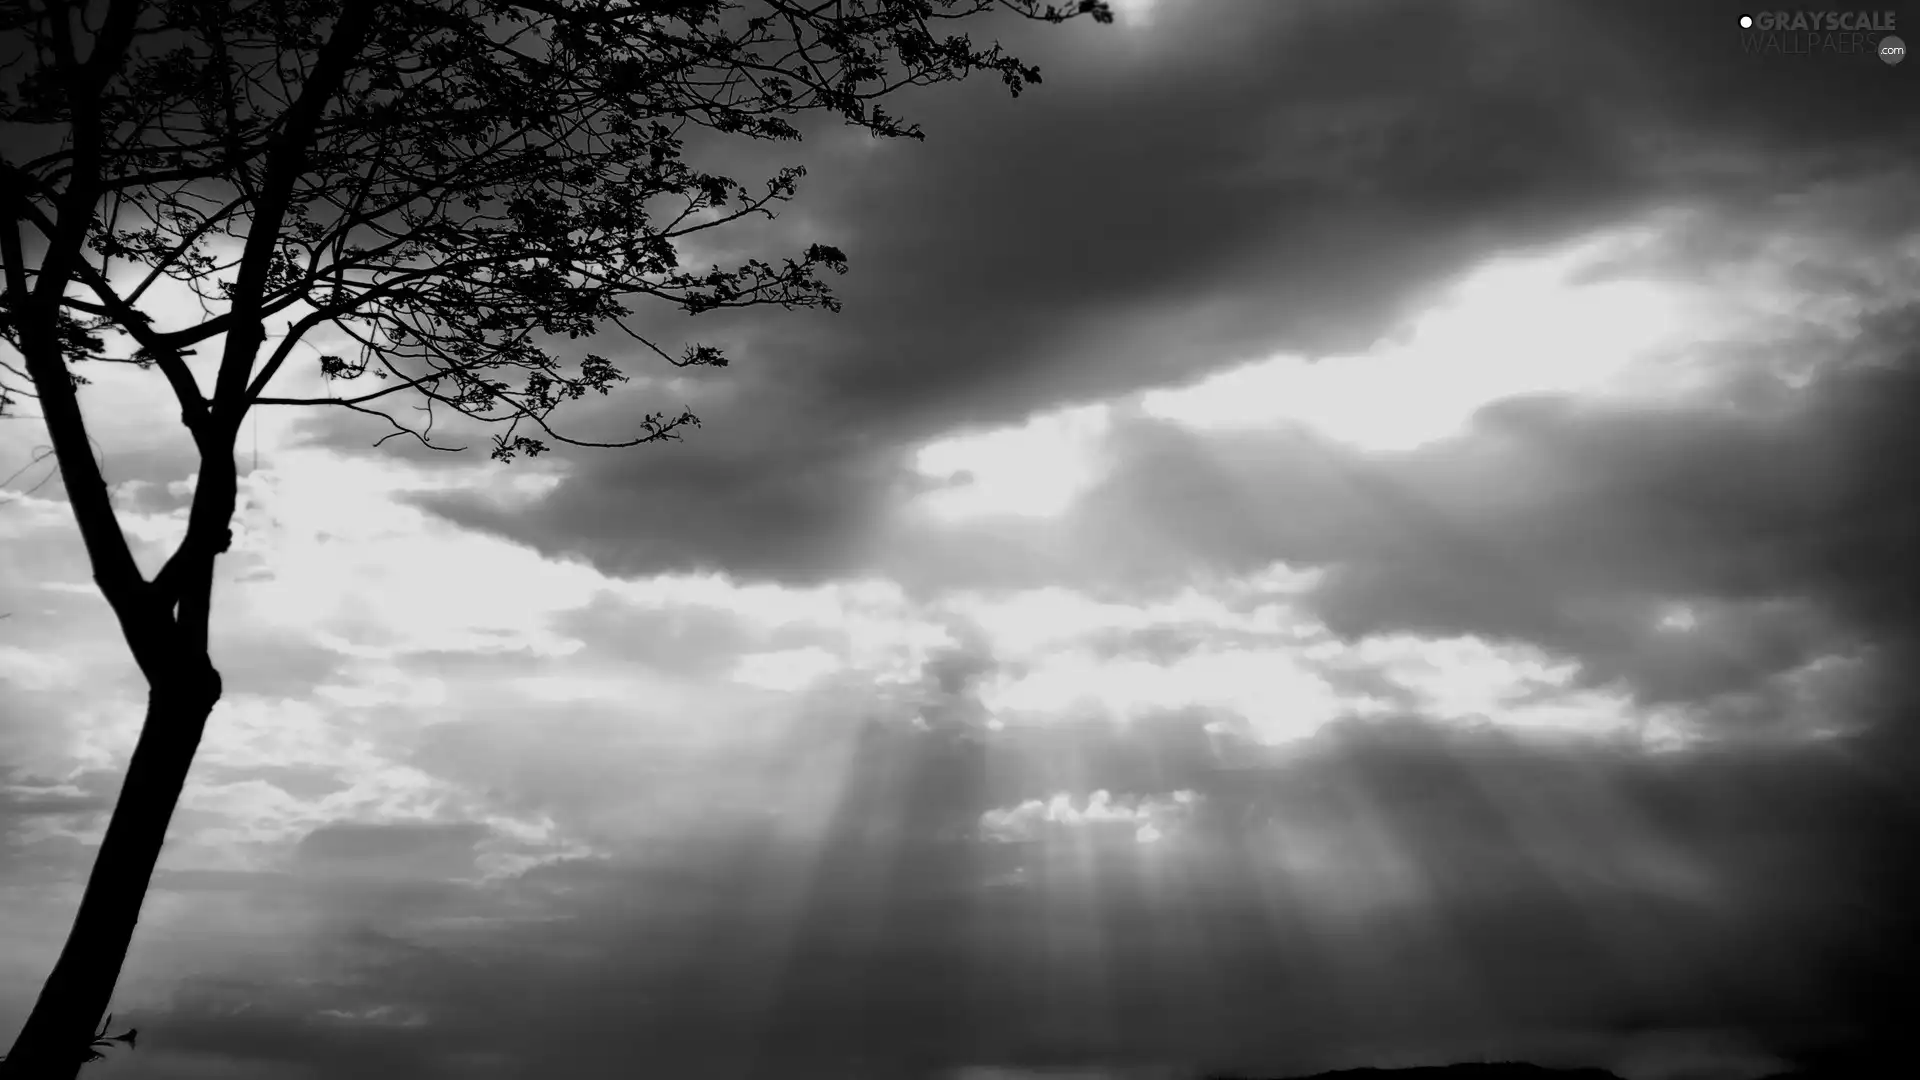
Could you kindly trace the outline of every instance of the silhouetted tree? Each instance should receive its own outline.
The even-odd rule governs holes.
[[[725,266],[683,266],[674,240],[770,211],[794,195],[802,170],[789,167],[755,188],[684,160],[682,137],[698,130],[758,140],[796,140],[795,115],[833,113],[879,137],[920,136],[877,100],[898,89],[996,73],[1016,95],[1038,71],[947,27],[998,8],[1043,21],[1112,16],[1098,0],[178,0],[0,0],[6,96],[0,103],[0,247],[6,281],[0,335],[17,356],[0,356],[0,410],[36,401],[94,573],[149,688],[145,720],[69,938],[0,1075],[69,1078],[83,1063],[116,981],[175,805],[222,682],[207,648],[214,564],[228,547],[236,497],[235,438],[250,408],[268,405],[322,406],[374,414],[429,445],[434,406],[501,425],[493,456],[537,455],[552,443],[624,447],[678,436],[693,415],[648,412],[622,440],[576,441],[553,426],[557,407],[625,380],[620,361],[563,343],[618,326],[625,351],[680,365],[723,366],[723,354],[702,343],[673,354],[625,321],[630,301],[655,300],[692,312],[765,304],[838,309],[819,272],[845,270],[841,252],[818,243],[790,258]],[[76,364],[127,363],[163,377],[200,458],[184,539],[150,579],[136,564],[90,447]],[[317,362],[340,392],[326,397],[279,396],[273,384],[306,336],[325,327],[356,346]],[[184,281],[202,297],[204,318],[182,327],[148,313],[160,280]],[[421,427],[393,418],[390,404],[407,399],[427,409]]]

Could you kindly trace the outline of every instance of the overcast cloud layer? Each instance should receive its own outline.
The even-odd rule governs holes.
[[[1888,986],[1916,963],[1919,598],[1920,264],[1920,67],[1861,56],[1748,56],[1729,4],[1129,0],[1117,27],[1003,28],[1047,81],[1015,102],[980,84],[903,101],[929,141],[875,146],[835,130],[727,163],[746,176],[803,160],[810,176],[789,213],[728,245],[839,244],[850,256],[843,313],[658,316],[662,330],[728,346],[733,366],[678,379],[656,370],[575,416],[589,434],[644,410],[690,405],[706,423],[685,442],[500,465],[409,449],[354,416],[268,416],[242,451],[243,502],[216,612],[216,657],[228,679],[115,1000],[141,1048],[94,1069],[103,1077],[1153,1077],[1504,1058],[1605,1066],[1632,1080],[1749,1080],[1803,1061],[1900,1050]],[[21,1020],[65,930],[134,736],[143,688],[96,593],[56,481],[0,505],[0,1026]],[[149,561],[182,526],[193,464],[147,386],[116,370],[85,390],[129,532]],[[0,429],[5,460],[26,463],[37,438],[22,422]]]

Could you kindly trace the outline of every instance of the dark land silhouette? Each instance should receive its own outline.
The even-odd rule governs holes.
[[[1624,1080],[1617,1073],[1601,1068],[1552,1068],[1521,1062],[1496,1062],[1398,1068],[1354,1068],[1299,1075],[1232,1073],[1209,1073],[1200,1080]],[[1905,1080],[1920,1074],[1920,1062],[1885,1051],[1822,1052],[1806,1063],[1783,1072],[1767,1074],[1757,1080]],[[1680,1070],[1675,1073],[1676,1080],[1689,1080],[1696,1075],[1719,1077],[1719,1073]]]

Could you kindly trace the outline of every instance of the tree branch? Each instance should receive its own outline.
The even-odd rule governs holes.
[[[91,265],[82,260],[76,264],[80,279],[100,297],[106,314],[140,346],[166,377],[181,408],[182,422],[197,438],[208,417],[208,405],[184,359],[184,354],[176,349],[162,336],[153,331],[146,316],[112,290],[111,286]]]
[[[373,25],[380,0],[359,0],[343,6],[327,43],[320,49],[312,70],[291,106],[287,109],[276,147],[270,152],[231,300],[230,312],[236,316],[234,328],[229,331],[213,394],[215,417],[224,425],[236,428],[247,406],[246,391],[255,355],[264,334],[260,305],[293,190],[304,170],[310,142],[330,99],[342,84]]]
[[[139,570],[117,518],[104,477],[91,450],[91,441],[53,323],[53,308],[39,301],[27,288],[24,256],[17,220],[8,216],[0,226],[0,263],[4,264],[5,292],[18,346],[39,397],[42,415],[96,581],[117,616],[137,663],[150,680],[165,678],[161,657],[165,626],[164,612],[153,605],[148,585]]]

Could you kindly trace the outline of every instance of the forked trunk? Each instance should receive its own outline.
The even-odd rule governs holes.
[[[219,696],[219,678],[208,669],[206,677],[155,686],[150,691],[145,720],[69,937],[26,1023],[0,1067],[0,1080],[70,1080],[77,1075],[115,988],[172,815],[181,794],[208,717]]]

